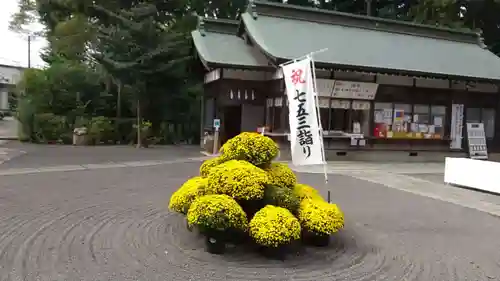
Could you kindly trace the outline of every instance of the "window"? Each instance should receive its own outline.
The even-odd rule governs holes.
[[[274,114],[273,125],[271,129],[274,132],[283,132],[286,130],[283,126],[283,121],[286,121],[286,124],[288,124],[288,120],[282,120],[284,111],[283,102],[284,99],[281,97],[279,97],[274,99]]]
[[[393,122],[393,126],[392,130],[395,132],[406,133],[411,132],[411,126],[412,114],[411,105],[409,104],[395,104],[394,107]]]
[[[374,108],[374,124],[375,122],[374,131],[374,136],[376,137],[383,138],[387,137],[387,133],[392,130],[392,125],[393,117],[392,119],[393,108],[393,104],[389,103],[375,103]]]
[[[329,126],[330,114],[330,108],[329,110],[330,104],[330,100],[329,98],[319,97],[318,101],[319,105],[319,111],[322,128],[324,130],[328,130]]]
[[[206,129],[211,130],[213,126],[214,113],[214,106],[215,106],[213,97],[210,99],[205,99],[204,108],[204,129]]]
[[[495,131],[495,110],[493,109],[483,109],[482,114],[482,120],[484,124],[486,137],[490,139],[494,137]]]
[[[419,104],[412,105],[407,104],[377,103],[376,102],[374,112],[374,136],[381,138],[417,138],[415,139],[425,138],[442,139],[445,135],[444,127],[446,114],[446,106]]]
[[[274,99],[272,98],[267,98],[266,103],[266,113],[265,111],[266,119],[265,123],[266,129],[267,130],[272,130],[272,126],[274,118]]]
[[[467,123],[481,123],[481,108],[467,108]]]
[[[413,110],[413,118],[412,122],[411,132],[417,134],[425,134],[429,133],[430,117],[430,107],[427,105],[414,105]]]
[[[491,139],[495,136],[495,113],[496,115],[495,109],[489,108],[467,108],[466,114],[467,116],[467,123],[483,123],[485,131],[486,138]]]
[[[351,105],[351,101],[347,100],[332,99],[331,101],[330,116],[330,120],[329,125],[330,123],[329,131],[335,131],[348,132],[350,131],[349,120],[349,110]]]
[[[444,124],[446,124],[446,107],[444,106],[431,106],[431,114],[432,126],[434,127],[429,127],[435,131],[433,132],[429,132],[432,133],[437,134],[441,136],[442,137],[444,137],[445,133]]]
[[[369,101],[353,101],[352,104],[351,118],[352,130],[353,133],[358,134],[369,135],[370,112],[371,105]]]

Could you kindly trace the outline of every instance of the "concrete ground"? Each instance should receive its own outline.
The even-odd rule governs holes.
[[[323,281],[346,280],[420,281],[469,280],[500,280],[499,255],[500,211],[497,207],[500,202],[496,196],[446,186],[440,183],[441,164],[409,164],[333,163],[328,166],[329,184],[324,184],[321,167],[298,169],[300,181],[315,186],[325,195],[330,190],[334,201],[345,211],[346,228],[333,237],[329,248],[307,248],[283,262],[269,261],[243,248],[230,249],[224,257],[205,253],[201,237],[187,231],[182,217],[167,210],[168,198],[186,179],[197,174],[202,158],[191,153],[190,149],[173,147],[154,150],[104,149],[45,148],[40,151],[30,147],[25,155],[0,165],[0,280],[180,280],[206,281],[227,280],[257,281],[262,280],[300,280]]]

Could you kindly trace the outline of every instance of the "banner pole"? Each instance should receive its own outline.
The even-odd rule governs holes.
[[[328,48],[324,48],[317,51],[312,52],[307,54],[293,59],[288,61],[281,64],[279,64],[279,68],[280,67],[293,63],[297,61],[308,57],[312,57],[313,54],[316,54],[324,52],[328,50]]]
[[[327,189],[328,185],[328,179],[327,166],[325,150],[324,145],[324,138],[322,125],[320,111],[319,103],[319,99],[317,91],[315,67],[315,63],[314,61],[313,54],[312,52],[309,56],[310,60],[311,58],[311,63],[312,77],[313,87],[316,105],[317,119],[319,129],[320,143],[322,152],[323,168],[325,182],[325,186]]]

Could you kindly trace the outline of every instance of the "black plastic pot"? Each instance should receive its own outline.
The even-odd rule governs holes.
[[[227,243],[233,244],[236,245],[241,245],[246,243],[247,241],[248,243],[249,238],[248,234],[240,230],[230,229],[225,232],[223,237]]]
[[[214,237],[206,236],[205,244],[206,248],[206,251],[212,254],[217,254],[219,255],[224,253],[225,251],[226,244],[224,243],[226,242],[221,239],[218,239]]]
[[[330,241],[330,237],[329,235],[319,234],[313,232],[305,231],[302,236],[302,240],[304,244],[311,246],[320,247],[324,247],[328,246]]]
[[[259,251],[264,257],[275,260],[285,260],[288,252],[288,247],[286,246],[280,246],[278,247],[260,247]]]

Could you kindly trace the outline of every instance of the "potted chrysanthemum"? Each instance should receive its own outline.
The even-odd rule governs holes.
[[[285,258],[287,247],[300,238],[301,229],[299,221],[295,218],[291,212],[284,208],[278,207],[271,205],[267,205],[267,206],[258,211],[249,223],[249,231],[250,235],[259,246],[260,246],[262,253],[269,257],[281,259]]]
[[[246,232],[248,228],[247,216],[241,207],[234,199],[226,195],[206,195],[196,199],[191,205],[187,214],[187,218],[189,226],[196,227],[206,238],[206,245],[208,253],[221,254],[224,252],[226,243],[229,239],[232,232]]]
[[[268,173],[271,183],[276,186],[293,189],[293,188],[297,183],[297,178],[294,172],[289,168],[287,164],[283,163],[272,163],[268,165],[263,169]]]
[[[257,166],[265,165],[269,163],[279,155],[279,146],[270,138],[254,132],[244,132],[227,141],[221,148],[221,158],[225,160],[243,160],[251,163]]]
[[[330,236],[344,227],[344,215],[337,205],[326,202],[322,200],[305,199],[301,201],[298,213],[298,218],[302,228],[302,238],[305,244],[316,246],[327,246],[330,240]]]

